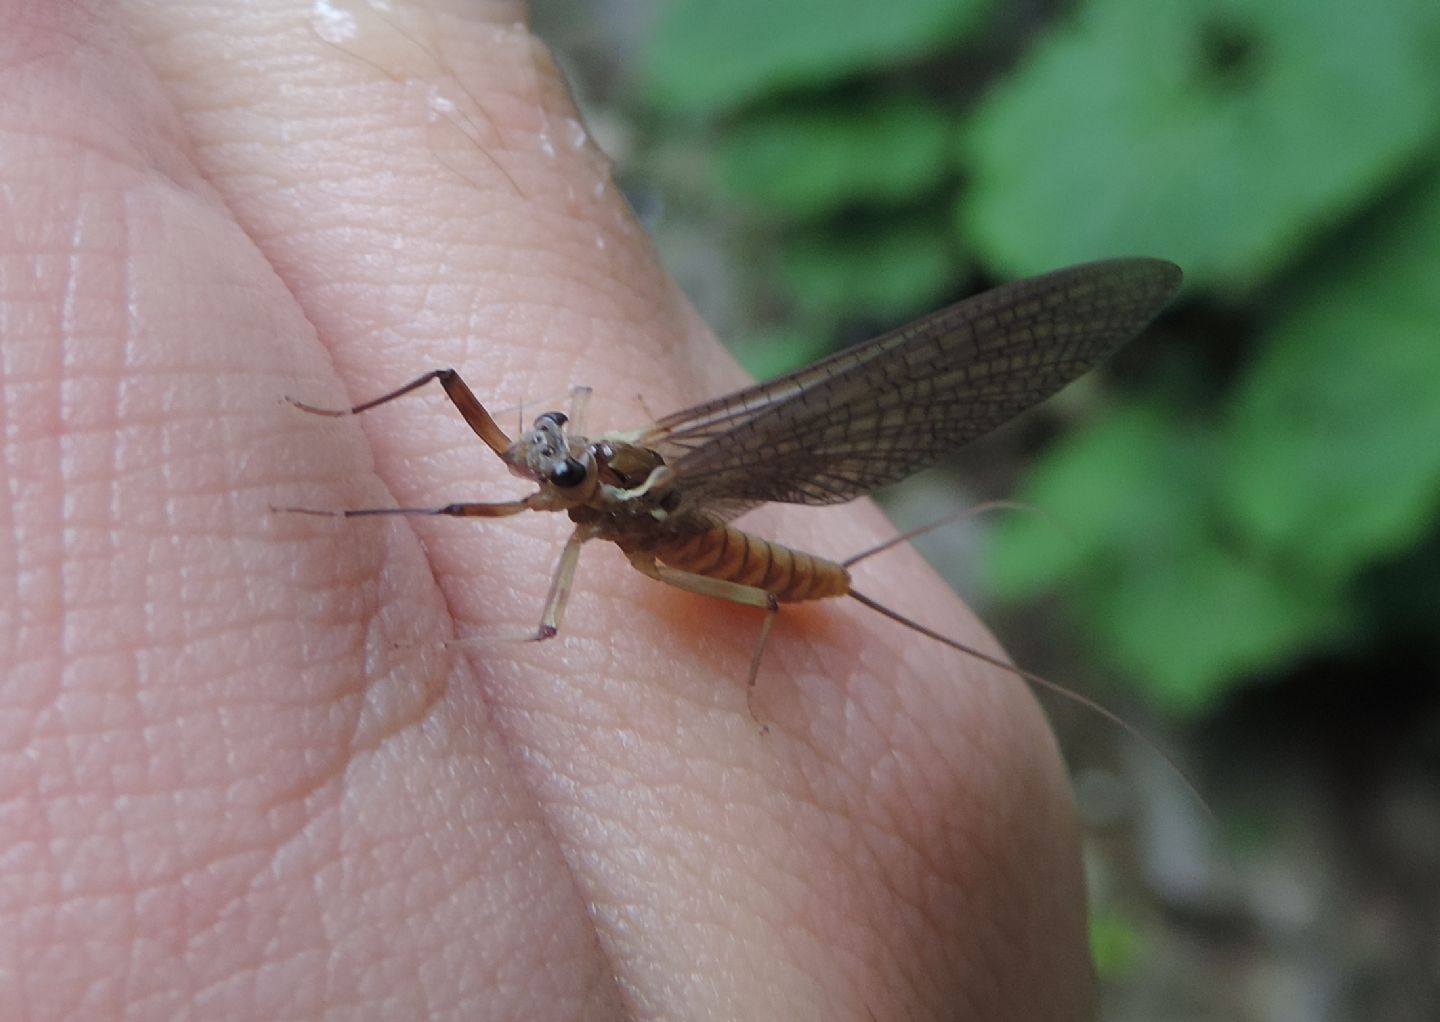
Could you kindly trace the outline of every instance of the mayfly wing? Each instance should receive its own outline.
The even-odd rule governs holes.
[[[660,452],[674,471],[675,486],[690,510],[712,518],[729,518],[756,503],[771,501],[818,505],[845,502],[902,479],[995,428],[1060,390],[1142,331],[1179,289],[1181,270],[1167,260],[1136,258],[1088,263],[1003,285],[795,372],[659,419],[637,441]]]

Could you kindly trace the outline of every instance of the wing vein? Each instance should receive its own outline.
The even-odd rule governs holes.
[[[1049,397],[1142,331],[1179,288],[1181,274],[1172,263],[1154,259],[1118,259],[1080,265],[1008,284],[973,297],[796,372],[664,417],[642,435],[639,442],[660,452],[673,469],[691,507],[713,509],[713,517],[730,517],[761,501],[825,504],[844,502],[904,478]]]

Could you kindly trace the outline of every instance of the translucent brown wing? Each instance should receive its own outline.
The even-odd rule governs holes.
[[[757,503],[771,501],[818,505],[844,502],[904,478],[1049,397],[1142,331],[1178,289],[1182,272],[1172,263],[1154,259],[1121,259],[1085,264],[1017,281],[967,299],[906,326],[784,376],[661,418],[638,441],[659,451],[676,472],[676,485],[688,513],[726,519]]]

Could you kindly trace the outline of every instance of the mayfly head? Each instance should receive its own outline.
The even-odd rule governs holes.
[[[557,509],[581,505],[590,500],[598,483],[598,474],[593,454],[585,438],[568,438],[565,431],[567,416],[557,411],[546,411],[536,418],[532,428],[510,445],[502,457],[512,474],[539,483],[549,505]]]

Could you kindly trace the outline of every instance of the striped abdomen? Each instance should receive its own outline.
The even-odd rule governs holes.
[[[772,594],[781,602],[796,602],[840,596],[849,593],[850,576],[840,564],[774,543],[729,526],[720,526],[697,533],[663,541],[647,548],[662,563],[673,568],[712,578],[754,587]]]

